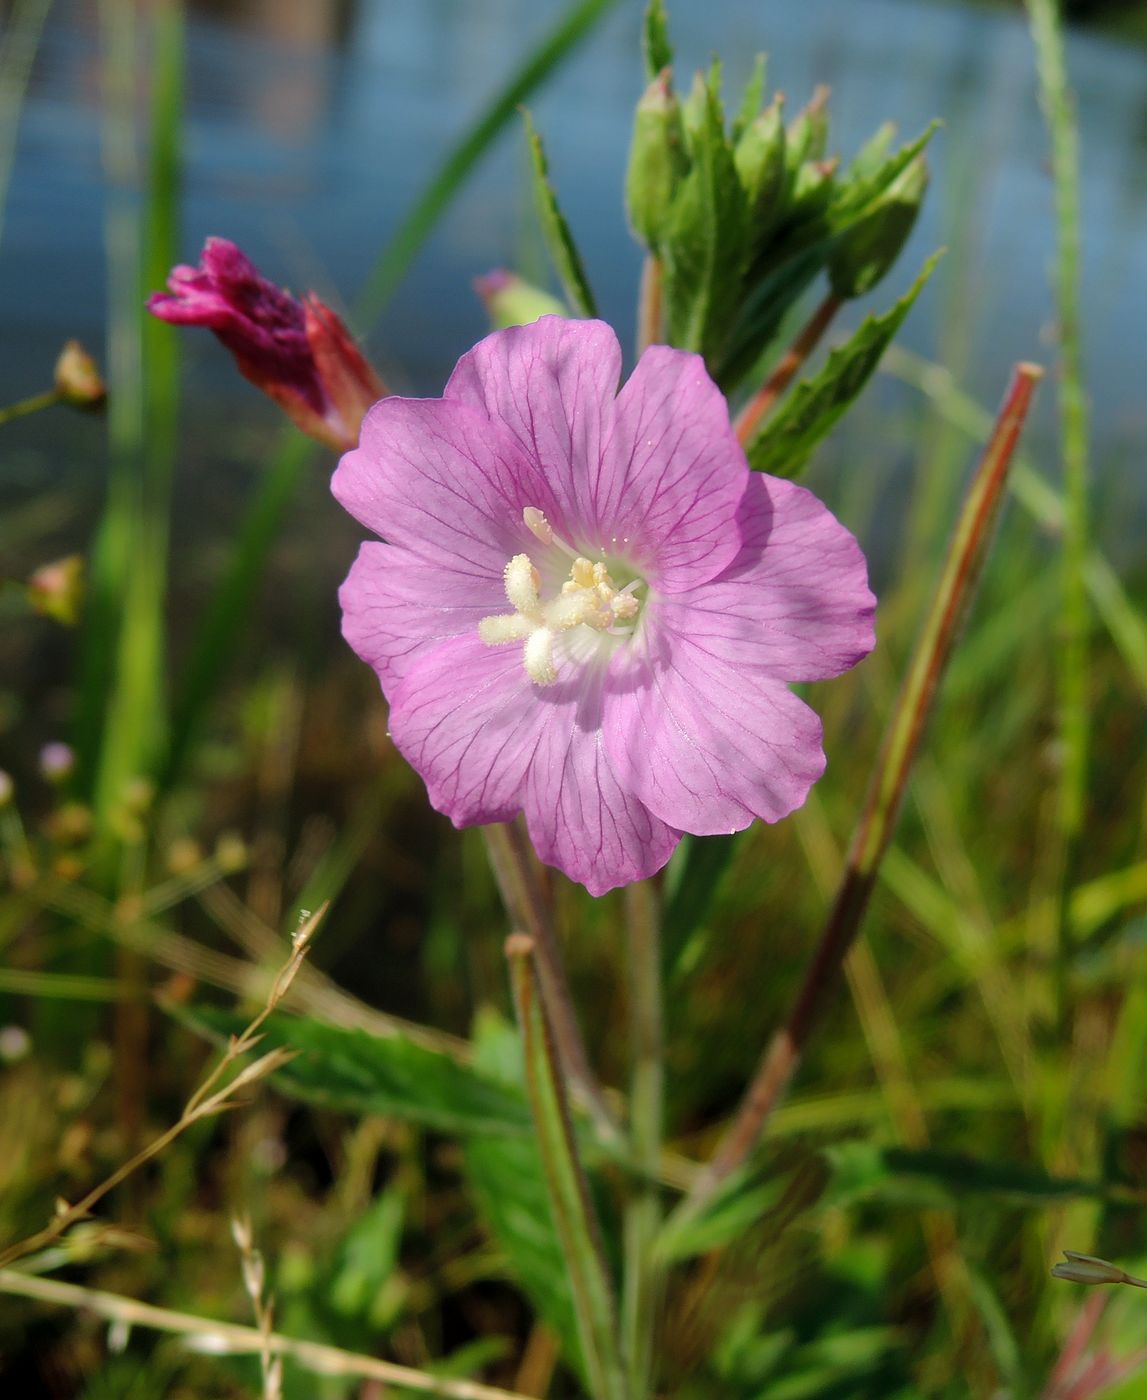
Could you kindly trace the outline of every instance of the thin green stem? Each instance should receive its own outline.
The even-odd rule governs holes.
[[[632,1193],[625,1214],[625,1266],[622,1305],[622,1334],[630,1369],[630,1391],[635,1400],[649,1393],[660,1288],[660,1271],[654,1252],[661,1219],[661,1202],[656,1180],[662,1151],[664,1107],[664,1041],[660,923],[660,891],[652,880],[628,886],[625,891],[626,924],[629,948],[630,1007],[633,1063],[630,1102],[631,1158],[645,1179]]]
[[[948,550],[940,581],[879,753],[838,892],[815,955],[787,1019],[768,1046],[739,1109],[713,1156],[678,1211],[686,1219],[700,1212],[724,1180],[750,1157],[799,1063],[809,1037],[823,1014],[847,953],[859,931],[884,853],[893,835],[909,773],[984,562],[1006,486],[1008,472],[1041,370],[1029,363],[1017,366],[994,430],[970,486]]]
[[[1065,490],[1063,592],[1059,655],[1060,734],[1063,754],[1058,797],[1058,823],[1062,848],[1058,865],[1057,974],[1058,1012],[1062,1018],[1068,952],[1067,905],[1084,828],[1087,797],[1089,736],[1088,667],[1090,618],[1087,583],[1089,524],[1088,475],[1088,416],[1082,359],[1080,297],[1079,149],[1074,99],[1066,71],[1062,22],[1058,0],[1028,0],[1031,33],[1035,48],[1041,100],[1050,134],[1057,234],[1057,250],[1053,281],[1059,324],[1060,351],[1059,402]]]
[[[53,388],[0,408],[0,425],[57,405],[62,401],[63,396],[60,390]]]
[[[575,1140],[562,1071],[543,997],[533,940],[527,934],[513,934],[506,942],[515,1006],[522,1037],[528,1089],[538,1145],[555,1226],[566,1261],[587,1376],[594,1400],[627,1400],[626,1372],[618,1337],[616,1307],[597,1222]]]
[[[512,926],[525,930],[533,941],[548,1014],[562,1067],[575,1097],[590,1114],[603,1144],[621,1146],[623,1136],[606,1102],[591,1067],[570,990],[559,943],[531,849],[518,823],[490,824],[482,828],[492,869]]]

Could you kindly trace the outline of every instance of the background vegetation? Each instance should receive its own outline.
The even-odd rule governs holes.
[[[212,527],[193,543],[178,528],[201,443],[227,423],[181,419],[178,338],[141,315],[142,297],[186,251],[177,234],[184,31],[179,8],[108,2],[102,9],[103,144],[109,174],[107,416],[71,419],[60,440],[94,461],[107,434],[108,496],[100,519],[78,518],[67,493],[12,496],[0,519],[3,613],[0,756],[16,794],[0,811],[0,1058],[0,1245],[31,1234],[178,1120],[226,1035],[257,1014],[309,913],[333,902],[290,992],[312,1053],[241,1092],[239,1111],[201,1116],[68,1233],[21,1262],[32,1276],[152,1302],[187,1316],[256,1323],[270,1297],[277,1331],[446,1375],[476,1374],[524,1394],[577,1394],[551,1286],[562,1270],[531,1231],[546,1207],[530,1193],[502,939],[507,927],[477,833],[456,834],[427,807],[422,786],[389,746],[374,678],[337,644],[334,592],[358,535],[327,498],[328,461],[294,434],[224,447],[263,466],[251,498],[225,482],[207,506]],[[1093,1366],[1091,1394],[1141,1395],[1141,1378],[1106,1384],[1146,1336],[1140,1294],[1125,1289],[1105,1308],[1047,1273],[1062,1247],[1115,1258],[1134,1271],[1144,1254],[1147,1051],[1147,622],[1147,568],[1140,551],[1091,528],[1127,465],[1094,462],[1086,497],[1088,429],[1073,398],[1075,257],[1069,236],[1047,311],[1069,333],[1041,350],[1055,365],[1048,396],[1067,390],[1062,433],[1016,464],[1011,503],[945,687],[837,1009],[772,1123],[768,1161],[709,1234],[685,1246],[667,1296],[658,1356],[665,1394],[744,1397],[1056,1396],[1055,1366],[1073,1338]],[[799,983],[827,904],[965,480],[991,418],[945,366],[892,350],[884,368],[919,391],[914,412],[892,422],[858,410],[845,474],[815,463],[809,480],[874,553],[882,643],[862,669],[810,695],[825,721],[830,770],[802,812],[776,828],[759,826],[668,874],[669,1179],[706,1152]],[[0,1308],[0,1384],[13,1396],[246,1396],[268,1392],[265,1368],[226,1337],[190,1348],[175,1333],[13,1295]],[[593,900],[556,877],[547,886],[601,1081],[621,1086],[628,1075],[622,900]],[[379,261],[364,297],[364,329],[494,134],[607,8],[582,2],[490,105]],[[22,581],[79,536],[87,537],[87,593],[78,629],[30,613]],[[14,124],[44,7],[11,10],[0,74],[0,105]],[[382,1383],[287,1362],[287,1396],[376,1396]],[[42,742],[72,738],[77,767],[56,781],[41,772]],[[622,1172],[606,1160],[598,1171],[607,1221]],[[1044,49],[1049,110],[1066,93]],[[485,1089],[449,1067],[476,1056]],[[376,1043],[412,1021],[434,1029]],[[949,266],[963,256],[955,221]],[[1070,235],[1070,188],[1058,216]]]

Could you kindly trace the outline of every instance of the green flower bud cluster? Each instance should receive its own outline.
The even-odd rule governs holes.
[[[703,354],[715,378],[728,392],[749,373],[776,335],[786,313],[823,272],[834,296],[843,301],[868,293],[893,266],[915,222],[928,181],[923,152],[933,129],[900,150],[892,150],[892,128],[882,128],[847,168],[829,156],[828,90],[819,89],[809,104],[786,125],[782,96],[765,101],[764,62],[759,60],[736,117],[726,124],[719,63],[697,75],[687,97],[674,91],[663,2],[651,0],[646,17],[646,55],[649,84],[637,107],[627,175],[627,204],[632,230],[661,265],[666,340]]]

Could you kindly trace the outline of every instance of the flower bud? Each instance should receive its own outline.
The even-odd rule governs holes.
[[[653,251],[659,248],[675,193],[688,168],[681,109],[672,87],[670,70],[666,67],[650,84],[637,104],[626,182],[626,199],[630,223],[636,235]]]
[[[1134,1278],[1108,1261],[1065,1249],[1064,1253],[1066,1262],[1058,1263],[1051,1268],[1052,1277],[1073,1282],[1090,1285],[1125,1283],[1141,1287],[1147,1286],[1143,1281]]]
[[[81,555],[72,555],[41,566],[31,576],[26,585],[26,595],[31,606],[37,613],[50,617],[66,626],[73,626],[78,622],[83,598],[84,586],[84,561]]]
[[[795,174],[806,162],[822,160],[827,147],[829,124],[827,106],[829,95],[829,87],[822,85],[817,87],[810,102],[795,118],[787,134],[787,160],[790,171]]]
[[[922,155],[915,158],[887,188],[868,213],[846,234],[843,242],[829,264],[829,277],[834,294],[845,301],[860,296],[873,288],[889,271],[899,255],[915,223],[928,183],[928,172],[925,159]]]
[[[745,129],[736,145],[734,159],[739,179],[745,191],[751,220],[756,225],[767,219],[770,223],[785,184],[786,164],[785,155],[786,143],[783,115],[783,98],[779,95]]]
[[[57,360],[54,373],[55,387],[64,402],[80,408],[94,408],[102,404],[106,396],[106,387],[95,361],[78,340],[70,339],[66,343]]]
[[[147,303],[152,314],[170,323],[207,326],[232,353],[242,374],[271,397],[305,433],[328,445],[344,451],[356,446],[365,410],[386,393],[384,384],[359,351],[342,320],[311,293],[303,303],[263,277],[238,246],[222,238],[208,238],[199,267],[176,266],[168,279],[169,291],[154,294]]]
[[[15,788],[13,780],[7,771],[0,769],[0,810],[8,806],[13,800]]]
[[[526,281],[516,274],[503,269],[496,269],[483,277],[476,278],[473,284],[489,315],[493,330],[532,323],[544,314],[568,316],[568,310],[561,301]]]

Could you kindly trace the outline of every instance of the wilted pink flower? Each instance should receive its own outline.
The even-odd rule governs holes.
[[[546,317],[532,325],[495,332],[461,358],[440,400],[387,399],[367,414],[359,448],[343,457],[332,486],[342,505],[387,541],[365,543],[340,594],[346,638],[378,674],[390,704],[390,729],[396,745],[426,781],[431,802],[458,826],[506,820],[523,810],[537,853],[596,894],[659,870],[685,832],[712,834],[743,830],[757,817],[774,822],[801,804],[824,767],[819,720],[787,684],[838,675],[872,649],[874,604],[858,544],[811,494],[785,481],[751,473],[730,426],[726,402],[696,355],[658,346],[648,349],[619,393],[621,354],[613,331],[603,323]]]
[[[241,373],[266,393],[309,435],[344,451],[355,444],[364,412],[387,391],[362,355],[342,320],[311,292],[303,303],[263,277],[236,244],[215,236],[206,240],[199,268],[175,266],[168,279],[169,291],[152,294],[147,308],[159,318],[172,323],[209,327],[234,355]]]

